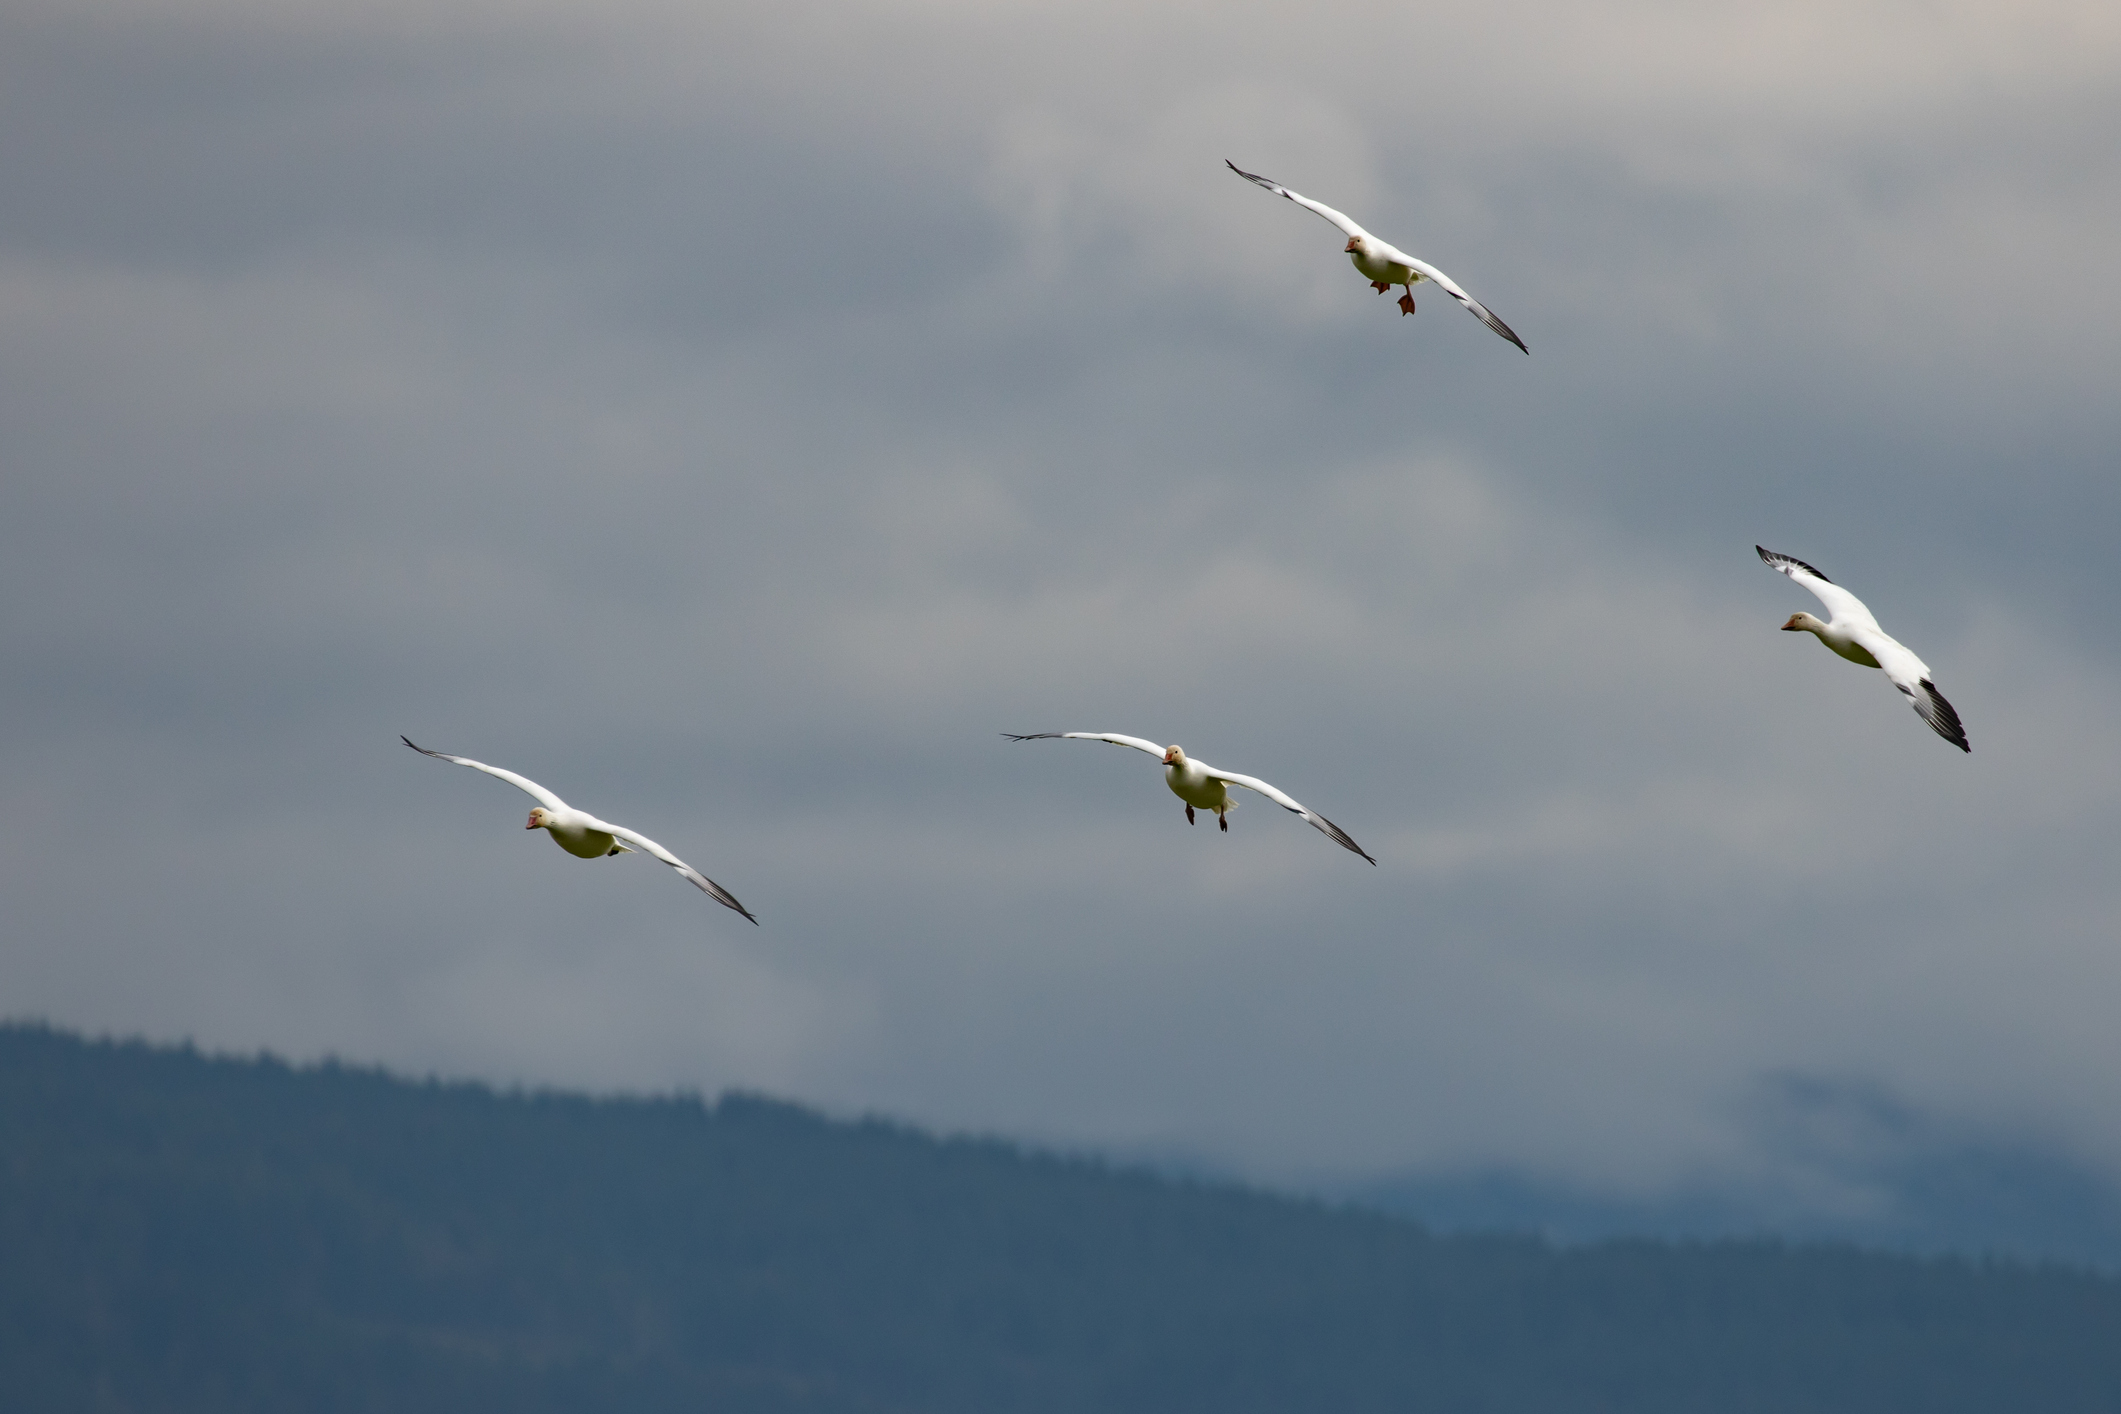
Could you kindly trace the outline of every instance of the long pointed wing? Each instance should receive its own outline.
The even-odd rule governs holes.
[[[1756,551],[1763,562],[1806,587],[1830,610],[1831,622],[1838,627],[1867,627],[1883,634],[1867,607],[1851,593],[1831,581],[1822,573],[1806,563],[1789,556],[1767,551],[1756,543]]]
[[[563,800],[545,788],[518,774],[470,759],[436,752],[419,747],[401,734],[401,740],[414,750],[432,758],[471,768],[506,781],[532,796],[548,809],[563,812],[570,809]]]
[[[1226,165],[1239,176],[1320,215],[1351,237],[1370,238],[1369,233],[1341,212],[1298,194],[1266,178],[1238,168],[1226,158]]]
[[[1906,697],[1917,714],[1938,734],[1964,751],[1970,752],[1970,746],[1957,712],[1933,685],[1926,664],[1911,650],[1881,631],[1860,633],[1858,638],[1878,662],[1893,685]]]
[[[1042,739],[1075,739],[1096,740],[1133,748],[1161,758],[1166,754],[1167,747],[1140,738],[1109,733],[1066,732],[1068,733],[1003,734],[1008,740],[1023,741]]]
[[[1329,820],[1311,811],[1277,788],[1257,778],[1218,770],[1197,762],[1208,776],[1260,793],[1289,811],[1297,814],[1343,847],[1359,855],[1375,866],[1376,860],[1367,854],[1346,832]]]
[[[1493,331],[1529,354],[1529,350],[1509,326],[1437,268],[1401,252],[1395,252],[1393,257],[1437,285],[1459,302]]]
[[[600,820],[594,822],[595,826],[653,856],[673,868],[689,881],[727,907],[739,913],[756,925],[759,921],[728,891],[690,866],[659,844],[636,832]]]

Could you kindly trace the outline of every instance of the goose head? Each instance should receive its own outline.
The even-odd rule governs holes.
[[[531,830],[542,828],[550,828],[555,821],[555,817],[543,806],[532,808],[525,828]]]
[[[1167,747],[1163,760],[1166,765],[1174,765],[1183,763],[1186,759],[1182,748],[1175,744]]]
[[[1782,631],[1808,631],[1816,634],[1825,629],[1826,625],[1808,612],[1800,612],[1793,615],[1782,627]]]

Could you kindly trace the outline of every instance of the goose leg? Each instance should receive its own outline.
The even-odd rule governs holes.
[[[1185,807],[1185,812],[1189,825],[1195,824],[1195,814],[1194,809],[1190,804]]]
[[[1383,293],[1389,291],[1390,285],[1386,282],[1373,280],[1371,283],[1372,288],[1379,293]]]
[[[1411,285],[1409,285],[1406,293],[1397,301],[1403,316],[1415,314],[1416,305],[1411,293]]]
[[[1218,813],[1218,817],[1219,827],[1222,832],[1228,833],[1228,826],[1226,814]]]

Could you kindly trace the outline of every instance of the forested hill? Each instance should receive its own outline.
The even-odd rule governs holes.
[[[373,1072],[233,1060],[0,1027],[0,1408],[29,1411],[682,1411],[913,1414],[1506,1411],[1725,1414],[2121,1410],[2121,1284],[2089,1274],[1754,1244],[1555,1249],[1531,1240],[1435,1237],[1397,1220],[867,1124],[838,1123],[765,1100],[594,1100],[401,1081]]]

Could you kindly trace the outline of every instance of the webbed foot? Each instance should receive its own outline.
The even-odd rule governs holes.
[[[1189,825],[1195,824],[1195,814],[1193,806],[1187,805],[1185,808],[1185,812]]]
[[[1415,314],[1416,309],[1415,302],[1410,293],[1401,296],[1398,303],[1403,316]]]

